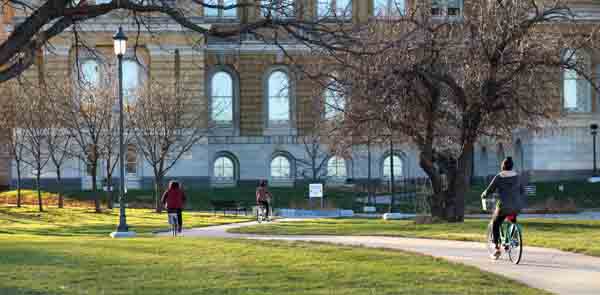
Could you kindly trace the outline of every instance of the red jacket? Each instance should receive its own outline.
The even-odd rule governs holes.
[[[166,191],[163,195],[161,199],[162,204],[166,204],[167,208],[170,209],[183,209],[186,198],[184,193],[182,190],[178,189],[170,188],[170,189]]]

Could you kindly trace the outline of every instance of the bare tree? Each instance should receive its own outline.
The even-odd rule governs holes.
[[[47,122],[47,116],[50,108],[43,89],[39,91],[31,91],[24,97],[25,103],[20,111],[21,123],[15,130],[15,133],[21,133],[25,154],[23,158],[23,162],[30,167],[35,174],[36,186],[38,201],[39,211],[43,212],[43,204],[41,190],[41,176],[43,171],[50,160],[48,144],[48,138],[51,128]]]
[[[0,108],[0,120],[2,128],[9,131],[8,142],[8,150],[15,164],[16,176],[17,196],[16,203],[17,207],[21,207],[22,196],[21,195],[22,185],[23,159],[25,155],[25,150],[23,133],[17,131],[18,126],[21,126],[23,118],[20,113],[26,104],[24,97],[25,95],[23,87],[16,79],[3,84],[1,88],[2,94],[0,97],[2,108]]]
[[[73,152],[71,145],[73,142],[71,134],[61,124],[60,120],[50,120],[46,123],[49,125],[47,143],[51,162],[56,172],[56,183],[58,198],[58,208],[64,208],[64,197],[62,175],[63,165],[70,159]],[[65,89],[64,84],[58,83],[50,83],[50,85],[46,84],[48,96],[49,111],[47,115],[53,118],[60,118],[63,112],[61,108],[63,106],[64,93],[70,93],[69,89]]]
[[[115,115],[116,98],[115,93],[115,78],[111,75],[107,75],[100,78],[85,78],[77,81],[73,84],[65,83],[73,88],[62,101],[60,123],[67,131],[77,147],[73,154],[77,158],[81,160],[86,166],[86,172],[92,177],[92,190],[94,194],[95,210],[100,213],[101,208],[98,190],[98,171],[103,155],[108,147],[109,137],[114,137],[112,126]],[[109,68],[110,64],[105,63],[99,65]]]
[[[207,122],[205,113],[198,110],[202,103],[193,95],[193,91],[182,87],[186,83],[178,83],[166,85],[157,81],[151,81],[148,86],[139,95],[128,116],[133,139],[132,139],[148,164],[152,167],[154,176],[154,194],[157,213],[163,209],[160,203],[160,194],[163,189],[165,176],[184,154],[190,152],[193,146],[207,135],[208,126],[203,126],[203,122]]]

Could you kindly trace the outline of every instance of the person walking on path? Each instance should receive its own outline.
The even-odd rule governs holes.
[[[161,203],[166,206],[168,213],[176,213],[178,218],[178,232],[181,233],[182,231],[182,212],[186,199],[185,194],[183,190],[180,186],[179,182],[175,181],[171,181],[167,190],[163,194],[161,199]]]
[[[256,201],[258,206],[264,206],[265,210],[265,218],[268,219],[269,217],[270,203],[272,196],[272,194],[268,191],[267,184],[265,180],[262,180],[256,190]]]
[[[516,218],[522,208],[522,196],[524,193],[524,189],[519,176],[515,171],[512,171],[514,163],[513,162],[512,157],[508,157],[502,161],[501,170],[493,179],[485,191],[481,194],[482,200],[497,190],[499,194],[499,199],[496,204],[496,208],[492,217],[493,235],[493,239],[496,249],[492,256],[493,259],[498,259],[501,254],[500,249],[500,229],[502,224],[507,217],[513,222],[516,222]]]

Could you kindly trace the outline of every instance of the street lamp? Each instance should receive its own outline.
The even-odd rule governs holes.
[[[596,138],[598,131],[598,124],[594,123],[590,125],[591,134],[593,139],[593,177],[597,177],[598,176],[597,172],[596,157]]]
[[[119,165],[120,171],[119,204],[120,209],[119,212],[119,223],[116,232],[111,233],[111,237],[115,238],[124,237],[130,237],[135,236],[135,232],[130,232],[126,222],[125,203],[125,198],[124,194],[125,188],[125,183],[124,150],[124,142],[123,103],[123,81],[122,58],[126,51],[126,46],[127,38],[120,26],[117,32],[113,37],[114,43],[114,52],[118,59],[119,103]]]

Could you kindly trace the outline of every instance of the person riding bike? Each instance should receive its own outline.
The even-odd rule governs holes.
[[[256,197],[257,205],[260,206],[264,206],[265,210],[265,219],[269,219],[269,213],[270,203],[272,196],[272,194],[268,191],[267,186],[267,182],[263,179],[256,190]]]
[[[497,190],[499,194],[499,199],[496,204],[496,208],[492,217],[493,239],[496,251],[492,254],[492,259],[497,259],[501,256],[500,245],[500,229],[504,220],[508,217],[513,218],[512,222],[516,222],[516,218],[522,207],[521,197],[524,193],[524,189],[519,176],[515,171],[512,171],[514,165],[512,157],[508,157],[502,161],[501,170],[493,179],[485,191],[482,193],[481,198],[484,199],[489,195],[493,193]]]
[[[179,182],[175,181],[171,181],[169,184],[168,190],[164,192],[161,199],[161,203],[167,207],[167,213],[176,213],[178,218],[178,225],[177,230],[180,234],[182,231],[182,212],[186,199],[185,194],[183,190],[180,186]]]

